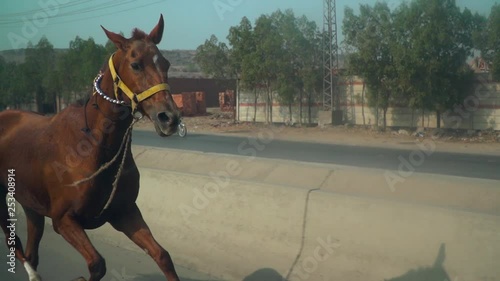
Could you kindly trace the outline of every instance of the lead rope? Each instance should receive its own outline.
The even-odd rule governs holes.
[[[139,119],[135,118],[131,124],[128,128],[126,134],[126,136],[124,136],[125,148],[123,152],[123,154],[121,162],[113,183],[113,188],[109,198],[107,202],[104,207],[99,214],[99,217],[106,210],[107,210],[113,199],[115,195],[115,193],[117,189],[118,179],[119,179],[123,169],[124,163],[127,153],[129,145],[129,141],[131,136],[131,130],[133,126]],[[123,141],[121,146],[123,147]],[[115,157],[119,155],[119,152]]]
[[[122,151],[125,144],[125,149],[122,158],[121,162],[113,183],[113,188],[109,198],[106,204],[103,209],[100,213],[99,216],[108,208],[113,199],[116,192],[118,180],[122,172],[124,163],[129,145],[129,141],[131,136],[131,130],[136,122],[141,118],[134,118],[133,120],[127,129],[119,149],[116,155],[108,162],[104,164],[95,172],[90,176],[81,180],[77,181],[72,184],[68,185],[74,187],[80,184],[88,181],[96,177],[115,162]]]

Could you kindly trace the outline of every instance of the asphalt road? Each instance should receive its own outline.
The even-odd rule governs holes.
[[[415,145],[409,150],[329,144],[299,142],[279,140],[272,140],[269,134],[263,135],[259,138],[249,138],[230,136],[195,134],[189,133],[184,139],[176,135],[166,138],[161,138],[154,131],[134,130],[132,140],[133,144],[138,145],[197,151],[208,153],[218,153],[248,156],[254,155],[258,157],[343,165],[370,168],[407,171],[412,169],[416,172],[478,178],[500,180],[500,156],[495,156],[439,152],[429,147],[419,147]]]
[[[88,279],[88,271],[83,257],[66,242],[60,235],[56,234],[50,225],[46,225],[44,235],[40,247],[40,263],[38,271],[44,281],[69,281],[81,276]],[[109,244],[95,239],[91,239],[95,247],[99,251],[106,261],[107,273],[101,281],[166,281],[166,279],[152,259],[143,252],[129,250],[113,246]],[[17,261],[14,274],[8,271],[10,267],[7,263],[7,257],[8,251],[4,241],[4,234],[0,231],[0,271],[0,281],[28,281],[28,277],[22,264]],[[182,281],[214,281],[216,280],[205,274],[192,271],[180,266],[175,267]],[[24,244],[26,240],[26,229],[24,215],[20,215],[16,227],[16,232]]]

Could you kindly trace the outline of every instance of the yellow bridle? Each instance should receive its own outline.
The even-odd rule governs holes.
[[[166,83],[161,83],[154,86],[138,94],[136,94],[130,90],[118,75],[116,71],[114,66],[113,59],[114,54],[111,54],[109,61],[109,68],[112,76],[114,89],[115,99],[119,101],[118,94],[118,89],[121,89],[125,94],[130,99],[131,103],[132,112],[134,112],[138,104],[144,100],[152,96],[158,92],[166,90],[170,92],[170,86]]]

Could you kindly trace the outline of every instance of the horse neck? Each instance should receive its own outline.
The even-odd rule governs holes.
[[[88,115],[88,124],[91,135],[102,137],[101,142],[102,149],[110,150],[108,149],[117,150],[121,144],[129,127],[132,122],[133,118],[129,107],[112,103],[106,100],[97,93],[91,98],[87,106],[87,113],[92,113]],[[114,99],[114,90],[113,83],[110,71],[106,70],[103,75],[100,85],[101,90],[109,97]]]

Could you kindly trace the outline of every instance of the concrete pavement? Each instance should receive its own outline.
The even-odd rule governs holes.
[[[178,150],[133,146],[133,153],[141,173],[141,187],[138,203],[157,240],[168,249],[177,264],[224,280],[239,281],[334,281],[401,281],[424,280],[495,281],[500,274],[497,262],[500,258],[500,181],[493,180],[399,171],[248,157]],[[163,280],[153,262],[132,243],[109,226],[88,232],[92,240],[104,242],[101,252],[111,264],[116,257],[116,263],[107,267],[119,273],[125,263],[126,274],[139,274],[138,280]],[[41,271],[62,281],[87,271],[78,254],[74,257],[62,255],[60,263],[54,258],[57,270],[68,270],[61,279],[42,264]],[[58,236],[58,240],[42,242],[49,250],[63,248],[64,241]],[[387,171],[402,178],[391,186],[387,178]],[[140,262],[137,269],[124,262],[127,255],[133,257],[129,264]],[[185,274],[186,280],[209,280],[204,277],[191,277]],[[105,249],[104,245],[112,245],[125,252],[115,252],[113,247]],[[48,252],[55,257],[60,253]]]
[[[126,247],[118,247],[113,243],[106,242],[100,235],[96,235],[96,231],[86,231],[97,249],[106,260],[107,274],[101,281],[165,281],[166,279],[152,259],[131,242],[122,241]],[[46,226],[40,249],[40,263],[38,271],[44,281],[69,281],[81,276],[88,278],[88,270],[83,257],[66,242],[61,236],[54,232],[50,224],[50,220],[46,219]],[[7,257],[8,252],[4,240],[4,234],[0,231],[0,239],[2,243],[0,247],[0,281],[28,281],[28,277],[22,265],[17,261],[15,273],[8,272]],[[222,281],[208,275],[194,271],[180,265],[176,264],[177,271],[183,281]],[[19,211],[17,216],[16,231],[23,243],[26,243],[26,222],[23,212]],[[108,228],[108,234],[118,238],[124,235]],[[21,210],[20,205],[15,210]]]
[[[440,176],[416,173],[407,178],[402,187],[391,190],[384,181],[384,170],[357,169],[350,167],[242,157],[139,147],[133,147],[140,168],[142,188],[138,202],[146,219],[162,243],[171,246],[170,251],[179,263],[203,272],[209,271],[219,278],[227,280],[248,280],[258,275],[261,281],[285,279],[289,281],[307,280],[380,281],[438,280],[491,281],[500,276],[500,269],[496,263],[500,258],[500,217],[498,189],[499,181]],[[125,242],[104,229],[97,234],[120,246]]]

